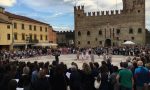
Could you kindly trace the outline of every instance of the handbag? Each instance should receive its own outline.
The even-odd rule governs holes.
[[[94,86],[96,89],[100,89],[99,88],[101,84],[101,74],[99,74],[96,78],[94,82]]]
[[[100,89],[99,88],[101,84],[101,81],[95,80],[94,82],[94,86],[96,89]]]

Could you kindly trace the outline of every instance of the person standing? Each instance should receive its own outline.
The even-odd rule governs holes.
[[[135,69],[134,75],[136,87],[137,90],[148,90],[147,87],[148,87],[149,79],[150,78],[149,75],[149,70],[145,67],[143,67],[143,62],[141,61],[139,61],[137,62],[138,68]]]
[[[61,51],[57,50],[53,53],[53,56],[55,56],[55,59],[58,65],[59,61],[60,52]]]
[[[94,62],[94,50],[92,49],[90,54],[91,62],[95,63]]]
[[[106,53],[103,53],[103,61],[105,61],[106,63],[107,57]]]
[[[79,60],[80,53],[78,49],[77,52],[77,60]]]
[[[133,76],[131,71],[127,69],[128,65],[128,63],[124,62],[122,63],[123,69],[119,71],[119,73],[116,78],[120,85],[120,90],[132,90],[133,82]]]
[[[81,84],[82,90],[94,90],[94,77],[92,75],[91,69],[89,65],[87,63],[83,63],[82,67],[81,76]]]

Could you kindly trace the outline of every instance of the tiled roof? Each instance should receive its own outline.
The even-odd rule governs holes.
[[[11,23],[11,22],[4,20],[0,18],[0,23],[12,24]]]
[[[28,17],[19,15],[13,14],[9,12],[5,12],[5,16],[6,15],[10,18],[23,20],[26,21],[30,21],[30,22],[42,24],[49,25],[49,24],[39,21],[29,18]]]

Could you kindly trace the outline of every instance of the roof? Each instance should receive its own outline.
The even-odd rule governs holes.
[[[26,21],[28,21],[41,24],[49,25],[49,24],[36,20],[32,19],[28,17],[19,15],[13,14],[9,12],[5,12],[5,16],[6,15],[10,18],[23,20]]]
[[[0,23],[12,24],[11,23],[11,22],[4,20],[0,18]]]

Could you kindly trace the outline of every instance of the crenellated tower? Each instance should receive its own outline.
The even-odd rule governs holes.
[[[84,16],[84,6],[80,6],[76,7],[75,5],[74,9],[74,13],[75,17],[79,16],[77,17],[81,16]]]
[[[123,0],[123,12],[126,13],[130,12],[133,13],[143,13],[144,15],[145,11],[145,0]]]

